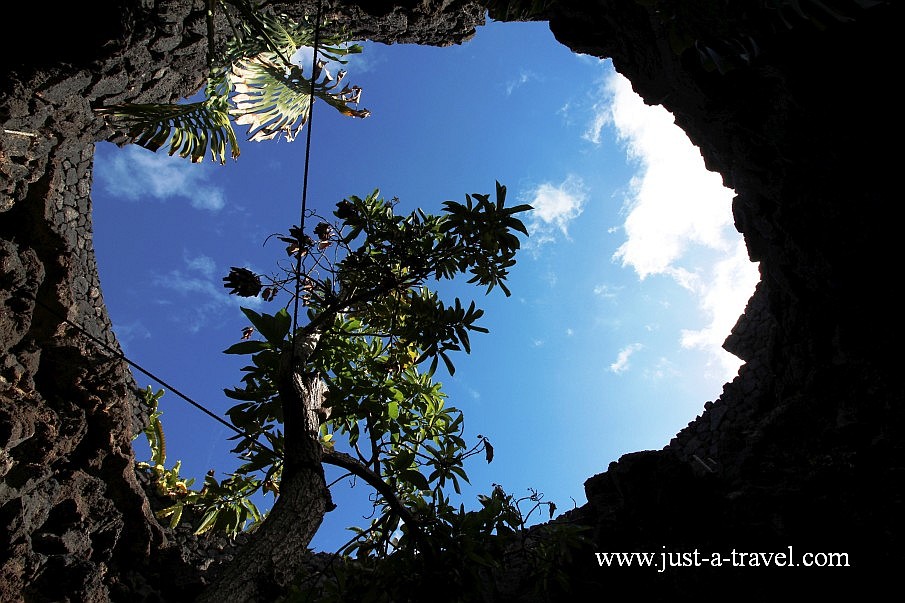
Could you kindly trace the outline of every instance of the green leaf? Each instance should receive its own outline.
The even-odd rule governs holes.
[[[289,332],[292,324],[292,318],[286,309],[287,308],[282,308],[273,316],[273,330],[272,337],[266,337],[270,342],[277,345],[281,342]]]
[[[256,328],[260,331],[261,324],[262,322],[261,315],[250,308],[242,307],[240,309],[246,317],[252,324]]]
[[[262,518],[262,514],[257,507],[251,500],[246,498],[242,500],[242,503],[249,512],[254,522],[260,522]]]
[[[282,308],[275,314],[260,314],[249,308],[242,308],[242,311],[251,323],[266,340],[275,346],[279,345],[287,335],[292,324],[292,318],[286,308]]]
[[[312,82],[303,75],[304,69],[296,65],[284,65],[275,53],[265,52],[252,57],[245,57],[235,62],[232,67],[232,77],[236,94],[231,99],[236,107],[230,112],[236,119],[236,124],[249,125],[249,140],[256,141],[269,140],[284,134],[287,141],[292,141],[309,119],[312,100]],[[350,105],[357,104],[360,89],[346,87],[340,90],[335,90],[337,82],[331,86],[332,77],[326,74],[331,78],[313,86],[314,95],[348,116],[368,117],[369,111],[353,109]]]
[[[410,468],[415,456],[414,452],[403,450],[397,454],[394,460],[394,465],[400,470],[404,470]]]
[[[455,368],[452,362],[444,351],[440,351],[440,355],[443,360],[450,375],[453,376],[455,372]]]
[[[177,507],[174,513],[173,513],[169,524],[171,529],[175,529],[178,525],[180,523],[183,512],[184,506],[182,502],[175,505]]]
[[[399,415],[399,403],[395,401],[388,403],[387,410],[389,417],[394,420],[398,419]]]
[[[225,98],[212,96],[202,102],[182,104],[125,104],[99,108],[95,111],[110,118],[114,123],[122,123],[133,143],[155,152],[170,141],[169,155],[177,154],[184,158],[190,157],[193,163],[201,162],[209,150],[212,158],[222,164],[226,162],[226,145],[230,146],[232,159],[239,157],[238,142],[229,119]]]
[[[235,344],[226,349],[223,353],[228,354],[253,354],[272,347],[271,344],[265,341],[253,340],[243,341]]]
[[[260,314],[248,308],[242,307],[241,310],[256,329],[266,340],[275,346],[280,344],[288,333],[290,329],[292,320],[285,308],[280,309],[275,315],[264,314]]]
[[[430,490],[430,486],[428,480],[419,471],[410,469],[399,472],[399,479],[411,484],[420,490]]]
[[[249,390],[232,388],[230,389],[224,389],[224,394],[228,397],[232,399],[251,402],[252,401],[259,401],[262,397],[260,392],[255,390]]]
[[[181,502],[168,507],[167,507],[156,512],[155,515],[160,519],[164,519],[170,517],[178,511],[181,504]]]
[[[218,518],[219,510],[217,507],[210,507],[205,513],[199,526],[195,531],[193,535],[200,535],[210,530],[214,525]]]

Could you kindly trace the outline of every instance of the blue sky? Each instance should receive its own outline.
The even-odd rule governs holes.
[[[473,487],[462,492],[467,507],[495,482],[517,496],[535,488],[562,510],[586,503],[582,483],[627,452],[662,448],[735,375],[740,362],[720,348],[759,278],[730,217],[732,191],[725,189],[665,110],[644,105],[608,61],[577,55],[557,43],[544,24],[490,22],[467,44],[446,48],[371,44],[349,63],[347,81],[363,87],[362,103],[373,114],[365,120],[344,118],[319,103],[314,108],[308,206],[327,216],[343,197],[373,192],[400,199],[400,210],[439,211],[443,200],[463,201],[465,193],[492,193],[495,180],[507,186],[510,203],[531,203],[535,209],[525,220],[530,232],[510,279],[511,296],[456,287],[455,293],[487,310],[482,323],[491,333],[472,337],[472,355],[458,355],[454,379],[437,371],[452,404],[464,410],[467,436],[486,435],[495,446],[496,458],[490,466],[477,458],[467,467]],[[293,142],[243,142],[238,162],[194,164],[137,148],[98,144],[93,188],[95,241],[103,292],[119,339],[127,356],[210,408],[223,413],[231,404],[221,390],[238,384],[245,358],[223,355],[247,324],[238,307],[250,301],[228,295],[220,280],[235,265],[266,273],[284,253],[280,243],[263,244],[266,237],[298,223],[304,163],[304,135]],[[170,393],[161,400],[170,462],[183,459],[183,474],[200,478],[212,467],[222,474],[235,466],[226,429]],[[312,547],[330,551],[348,539],[347,525],[364,525],[369,491],[362,483],[333,487],[338,509],[328,515]],[[160,387],[137,374],[139,384]],[[138,457],[148,454],[137,440]]]

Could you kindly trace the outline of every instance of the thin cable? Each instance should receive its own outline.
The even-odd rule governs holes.
[[[35,297],[35,302],[47,311],[74,328],[101,348],[161,385],[199,410],[231,430],[251,441],[255,445],[277,454],[272,449],[254,439],[248,434],[194,400],[164,380],[127,357],[90,333],[85,329],[57,312]],[[304,233],[305,218],[307,211],[307,197],[314,101],[318,51],[320,39],[320,25],[322,14],[322,0],[319,0],[315,22],[311,74],[311,82],[303,181],[303,186],[300,217],[300,231]],[[295,354],[294,339],[298,324],[299,300],[301,296],[301,281],[302,253],[298,253],[296,267],[292,338],[292,354]]]
[[[40,300],[35,298],[36,304],[75,329],[91,341],[111,354],[116,358],[124,362],[164,387],[196,408],[238,434],[243,436],[251,441],[256,445],[276,454],[272,449],[254,439],[249,435],[214,413],[162,379],[128,358],[121,352],[111,347],[105,342],[94,336],[81,326],[65,317]]]
[[[308,120],[306,138],[306,145],[300,218],[300,233],[304,236],[305,221],[307,210],[307,201],[308,181],[310,160],[315,93],[315,84],[317,72],[317,58],[320,39],[320,29],[322,10],[322,0],[319,0],[316,14],[312,58],[310,95]],[[302,279],[301,281],[302,259],[303,253],[298,249],[295,276],[295,290],[293,314],[293,326],[291,336],[291,354],[295,360],[295,334],[298,327],[299,302],[301,295]],[[303,242],[299,241],[300,247]]]

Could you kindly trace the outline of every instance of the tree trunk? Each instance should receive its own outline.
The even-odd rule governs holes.
[[[324,515],[334,507],[326,482],[322,462],[322,448],[318,437],[319,413],[327,389],[319,376],[304,373],[303,367],[307,352],[299,352],[295,358],[286,350],[278,386],[284,417],[285,457],[278,499],[263,523],[251,536],[251,540],[219,574],[213,584],[200,597],[198,601],[216,603],[272,600],[285,591],[285,587],[296,577],[304,562],[310,541],[319,529]],[[305,342],[316,341],[316,337]]]

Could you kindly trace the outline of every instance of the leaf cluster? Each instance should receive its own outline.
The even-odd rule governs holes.
[[[433,379],[440,359],[450,374],[456,371],[450,354],[471,349],[470,333],[488,331],[477,323],[484,313],[473,301],[466,305],[458,298],[447,304],[430,285],[468,272],[472,285],[503,289],[520,243],[515,233],[528,233],[517,214],[531,209],[529,205],[505,206],[506,188],[497,182],[495,200],[484,194],[467,195],[464,203],[447,201],[440,216],[416,210],[406,214],[396,213],[397,199],[383,200],[376,190],[366,197],[351,196],[337,204],[332,223],[320,218],[310,236],[299,226],[276,238],[286,244],[286,255],[297,263],[282,274],[256,275],[258,284],[245,290],[292,292],[291,282],[304,283],[301,302],[307,307],[308,322],[293,333],[290,316],[285,308],[271,314],[243,310],[261,339],[243,340],[227,349],[226,353],[251,355],[240,386],[226,390],[227,396],[241,402],[227,411],[236,426],[246,433],[235,450],[247,461],[237,472],[264,472],[263,484],[279,477],[282,443],[280,402],[275,382],[280,352],[288,348],[289,340],[317,332],[320,336],[316,351],[307,358],[303,373],[320,376],[329,386],[328,415],[318,429],[323,448],[362,468],[362,474],[375,476],[386,486],[372,496],[376,517],[371,527],[358,529],[346,553],[382,556],[397,546],[407,546],[405,536],[393,543],[394,532],[407,529],[406,521],[427,525],[445,504],[445,490],[451,486],[458,494],[469,478],[463,465],[468,458],[482,453],[490,463],[494,449],[484,436],[471,446],[466,442],[462,412],[446,403],[446,395]],[[239,283],[253,281],[246,268],[234,267],[223,283],[234,293],[241,294]]]
[[[168,520],[170,528],[176,528],[187,515],[197,519],[196,535],[212,530],[234,535],[257,525],[265,518],[249,497],[261,487],[257,480],[247,475],[235,474],[222,481],[217,481],[213,470],[207,473],[202,489],[192,489],[195,479],[181,476],[181,461],[177,461],[172,467],[166,468],[166,443],[161,419],[162,411],[157,407],[164,390],[154,392],[149,385],[143,393],[143,401],[149,407],[150,415],[149,425],[143,430],[151,449],[151,461],[137,463],[137,469],[146,472],[150,477],[158,495],[173,502],[155,513],[158,518]]]
[[[316,24],[307,19],[295,21],[282,14],[273,14],[253,5],[250,0],[210,0],[208,13],[209,71],[202,102],[163,104],[123,104],[97,108],[96,113],[107,117],[124,129],[131,142],[155,152],[168,144],[170,154],[200,162],[207,155],[222,164],[226,161],[227,151],[234,160],[240,155],[238,140],[231,122],[249,126],[249,141],[271,140],[281,135],[292,141],[308,120],[313,100],[317,97],[344,115],[363,118],[370,114],[367,110],[356,108],[360,100],[361,88],[342,84],[345,70],[333,75],[327,68],[327,60],[345,64],[347,55],[361,53],[361,46],[345,44],[341,35],[323,34],[318,42],[318,56],[313,66],[301,66],[291,61],[300,48],[313,47]],[[215,51],[213,10],[220,10],[227,18],[234,34],[222,49]]]
[[[232,533],[260,521],[261,515],[249,500],[258,491],[278,493],[284,453],[283,408],[277,385],[283,355],[294,340],[318,333],[319,341],[298,370],[325,380],[329,391],[324,418],[317,431],[325,455],[374,486],[374,519],[367,528],[355,527],[343,554],[357,559],[382,558],[394,553],[440,554],[470,542],[461,552],[467,558],[479,557],[480,539],[490,534],[513,534],[525,524],[511,501],[497,491],[480,500],[481,509],[468,512],[449,503],[448,488],[460,493],[468,478],[464,462],[478,454],[491,463],[495,451],[487,438],[479,435],[475,444],[467,443],[462,412],[451,404],[434,377],[440,359],[450,374],[455,371],[451,353],[471,350],[470,333],[488,331],[478,324],[484,312],[473,302],[443,301],[430,284],[468,274],[468,282],[489,292],[497,286],[509,296],[505,283],[520,244],[516,233],[528,234],[518,215],[530,209],[527,205],[505,206],[506,188],[497,183],[495,200],[484,194],[466,195],[464,203],[446,201],[439,216],[417,210],[403,215],[396,212],[398,200],[380,198],[378,190],[363,198],[352,196],[337,204],[333,223],[320,217],[309,235],[301,225],[278,237],[290,262],[273,275],[258,275],[246,268],[233,267],[223,284],[231,293],[244,296],[262,295],[271,300],[285,293],[306,307],[308,323],[296,327],[286,305],[272,313],[242,309],[251,326],[244,329],[242,339],[224,352],[249,357],[240,384],[224,392],[237,403],[226,412],[241,433],[233,450],[243,461],[229,479],[218,482],[209,474],[202,489],[177,499],[164,515],[176,526],[185,507],[199,511],[199,532],[215,529]]]
[[[430,525],[426,545],[419,548],[400,545],[388,556],[361,555],[340,557],[321,573],[309,572],[300,576],[285,601],[296,603],[307,602],[332,603],[347,600],[352,592],[357,600],[370,603],[405,603],[429,600],[439,603],[468,603],[485,600],[510,600],[515,590],[532,594],[531,600],[557,601],[570,594],[566,571],[576,550],[587,545],[586,528],[569,522],[556,521],[529,529],[528,523],[532,514],[541,507],[548,507],[551,518],[556,505],[542,500],[543,496],[532,489],[529,495],[517,499],[496,484],[489,495],[479,497],[480,507],[466,512],[464,506],[443,505]]]

